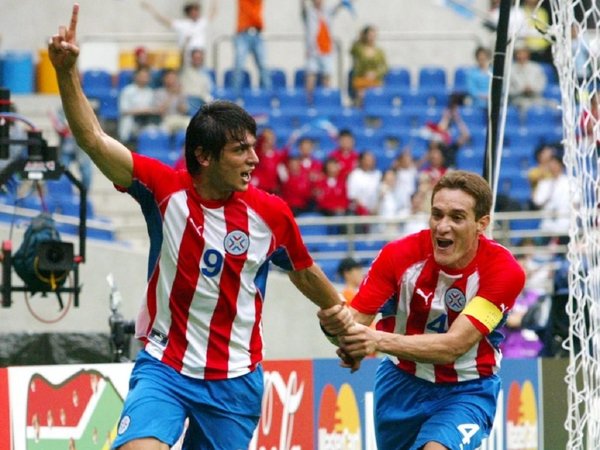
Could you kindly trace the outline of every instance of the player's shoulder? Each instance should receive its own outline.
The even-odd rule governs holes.
[[[501,271],[506,274],[513,273],[517,275],[525,273],[516,258],[509,249],[492,239],[482,236],[480,238],[479,255],[480,263],[491,269]]]
[[[262,214],[267,214],[271,216],[276,216],[282,214],[291,215],[291,212],[286,202],[280,197],[274,194],[269,193],[252,185],[250,185],[247,190],[240,195],[240,199],[253,209]]]

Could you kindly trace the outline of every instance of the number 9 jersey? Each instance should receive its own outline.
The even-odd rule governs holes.
[[[186,170],[178,171],[158,161],[134,153],[134,181],[127,191],[140,203],[147,225],[150,241],[148,280],[145,297],[136,325],[136,336],[145,341],[145,351],[186,376],[203,379],[222,379],[238,377],[254,370],[263,358],[261,315],[270,260],[286,270],[300,270],[310,267],[313,262],[304,244],[290,209],[283,200],[249,185],[247,192],[234,192],[228,200],[220,201],[202,199],[194,188],[191,176]]]

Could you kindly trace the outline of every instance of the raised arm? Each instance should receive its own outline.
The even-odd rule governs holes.
[[[94,112],[82,90],[78,70],[76,64],[79,53],[79,48],[76,43],[76,32],[79,8],[79,4],[74,4],[70,23],[68,27],[60,26],[57,34],[52,37],[49,43],[49,57],[55,69],[64,112],[72,132],[79,146],[85,151],[100,170],[114,183],[127,188],[132,182],[133,161],[130,150],[103,131]]]
[[[160,23],[164,26],[168,28],[172,27],[172,19],[162,14],[149,2],[145,0],[140,1],[140,5],[145,9]]]

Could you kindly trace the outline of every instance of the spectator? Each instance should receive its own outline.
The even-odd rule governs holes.
[[[233,87],[238,96],[241,95],[243,78],[242,78],[245,62],[249,52],[252,54],[259,73],[260,81],[260,87],[266,90],[270,90],[272,86],[270,77],[266,62],[266,52],[264,42],[262,37],[263,25],[263,0],[238,0],[238,11],[236,32],[234,38],[234,64]]]
[[[447,137],[442,148],[445,160],[446,167],[454,167],[456,162],[456,156],[461,147],[468,143],[472,137],[468,127],[462,118],[459,107],[459,97],[451,95],[448,107],[443,111],[442,116],[437,125],[437,129],[446,135]]]
[[[324,174],[317,182],[315,186],[315,199],[317,211],[326,216],[342,216],[348,214],[349,202],[347,194],[345,179],[342,180],[340,164],[335,158],[328,158],[324,164],[323,170]]]
[[[410,211],[412,202],[411,199],[416,190],[418,181],[418,170],[409,147],[405,148],[396,160],[393,165],[396,175],[396,181],[394,189],[394,197],[397,202],[399,211]]]
[[[527,172],[527,176],[530,186],[532,192],[534,192],[540,180],[550,178],[551,174],[549,167],[549,163],[553,156],[558,150],[554,147],[544,143],[537,147],[534,153],[534,156],[536,161],[536,165],[530,168]]]
[[[491,70],[490,66],[491,60],[491,54],[490,50],[484,47],[478,47],[475,52],[476,66],[468,70],[466,76],[466,85],[467,93],[474,107],[488,109],[489,92],[491,81]]]
[[[571,27],[571,41],[572,55],[574,59],[574,67],[577,78],[578,85],[582,86],[584,82],[591,74],[592,68],[588,61],[590,57],[589,43],[586,40],[585,35],[581,35],[580,32],[579,25],[573,24]]]
[[[548,103],[543,97],[543,93],[547,83],[547,79],[544,71],[539,63],[530,60],[530,50],[521,42],[516,44],[514,52],[515,56],[511,71],[509,83],[509,101],[520,109],[521,113],[524,115],[528,108],[535,105],[544,105]]]
[[[365,151],[360,154],[357,167],[351,171],[347,178],[347,194],[350,201],[350,211],[355,214],[360,215],[371,215],[377,213],[377,204],[378,192],[381,180],[381,171],[376,168],[376,161],[374,153],[370,151]]]
[[[328,156],[338,161],[340,165],[340,177],[345,181],[350,172],[357,166],[359,156],[357,150],[356,152],[354,135],[350,129],[343,129],[339,131],[337,139],[337,148],[331,151]]]
[[[448,169],[446,165],[442,142],[431,140],[428,144],[428,148],[426,153],[424,156],[419,176],[421,178],[426,178],[431,186],[435,185],[441,177],[445,174]]]
[[[314,210],[314,198],[313,193],[314,183],[308,171],[303,168],[301,158],[297,155],[292,155],[287,159],[286,169],[281,176],[280,195],[286,202],[295,216],[299,214]]]
[[[91,160],[87,154],[77,145],[64,114],[63,108],[60,107],[55,110],[51,110],[49,114],[54,129],[57,133],[59,137],[59,148],[60,162],[65,168],[69,168],[71,164],[75,164],[80,176],[80,180],[88,193],[91,187],[92,173]]]
[[[312,94],[317,84],[317,78],[323,87],[329,87],[334,70],[334,45],[331,26],[334,17],[340,9],[344,6],[342,2],[333,7],[329,8],[325,8],[325,0],[300,0],[301,4],[301,15],[304,23],[306,36],[306,51],[305,88],[309,102],[312,101]]]
[[[516,6],[516,1],[512,0],[512,5],[510,11],[509,26],[508,35],[510,36],[523,37],[522,34],[525,29],[525,24],[526,20],[524,12],[520,7]],[[500,2],[502,0],[490,0],[490,5],[485,23],[486,27],[491,30],[496,31],[499,18]]]
[[[257,187],[270,193],[279,193],[280,181],[281,174],[284,167],[287,156],[285,151],[279,150],[275,147],[276,139],[274,131],[270,128],[265,128],[258,137],[256,145],[256,152],[259,159],[260,163],[253,172],[251,182]]]
[[[359,37],[353,44],[350,52],[352,57],[352,61],[351,82],[350,91],[356,106],[362,106],[365,90],[369,88],[378,87],[383,85],[384,77],[388,70],[387,62],[385,52],[376,44],[377,32],[376,28],[371,25],[367,25],[361,31]]]
[[[298,149],[302,170],[304,170],[312,183],[313,183],[322,177],[323,164],[319,160],[314,157],[314,143],[309,137],[301,137],[298,141]]]
[[[351,257],[345,257],[340,262],[337,271],[344,285],[341,293],[345,300],[346,305],[350,305],[364,277],[363,269],[360,263]]]
[[[536,208],[537,208],[550,214],[543,218],[540,225],[540,230],[553,235],[559,235],[559,242],[565,243],[568,239],[570,206],[572,201],[568,178],[565,172],[561,155],[554,152],[548,162],[548,169],[551,176],[540,180],[532,194],[532,201]],[[543,240],[547,242],[548,238]]]
[[[164,26],[173,30],[177,35],[178,44],[180,48],[183,60],[190,54],[190,50],[195,48],[204,49],[208,47],[207,39],[209,22],[214,18],[217,12],[217,0],[213,0],[211,6],[208,16],[202,15],[201,6],[199,2],[186,2],[183,8],[184,18],[178,19],[174,19],[161,13],[147,0],[142,0],[141,5],[150,12],[153,17]]]
[[[189,61],[184,63],[180,75],[180,80],[183,93],[187,99],[189,111],[193,113],[199,109],[204,104],[212,100],[212,93],[215,87],[211,73],[205,66],[205,50],[198,48],[190,49],[190,54]]]
[[[156,90],[155,97],[155,101],[159,112],[161,116],[161,126],[171,133],[181,130],[185,130],[189,122],[188,105],[187,99],[182,91],[178,73],[173,69],[168,69],[163,72],[162,81],[162,87]]]
[[[522,7],[524,23],[523,29],[520,34],[530,52],[531,60],[542,63],[552,63],[552,58],[550,40],[544,37],[543,33],[547,31],[550,21],[548,10],[542,5],[538,5],[538,0],[523,0]]]
[[[134,144],[140,130],[144,127],[150,125],[159,125],[161,120],[161,115],[156,103],[156,99],[155,90],[150,86],[151,76],[150,69],[146,67],[139,67],[134,73],[133,82],[123,88],[119,96],[119,111],[120,117],[118,126],[119,130],[119,139],[128,145]]]
[[[146,47],[142,46],[139,46],[134,49],[134,65],[135,69],[143,68],[147,68],[152,69],[152,63],[151,65],[150,55]]]
[[[402,216],[402,209],[399,200],[395,194],[395,190],[397,179],[396,172],[392,169],[386,169],[383,174],[377,190],[377,195],[376,214],[387,222],[387,219],[397,219]],[[381,233],[386,233],[395,236],[400,231],[400,227],[394,223],[382,223],[374,228]]]
[[[515,301],[513,308],[507,316],[506,322],[501,329],[502,334],[504,334],[505,338],[500,347],[505,358],[533,358],[537,357],[542,349],[543,345],[539,337],[534,330],[526,328],[523,320],[528,312],[544,294],[544,293],[529,286],[526,258],[522,256],[516,259],[521,265],[527,276],[525,286]]]

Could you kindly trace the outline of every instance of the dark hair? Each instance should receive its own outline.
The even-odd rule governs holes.
[[[196,2],[189,2],[184,5],[183,11],[186,16],[188,16],[192,10],[197,9],[199,10],[200,8],[200,3]]]
[[[489,57],[491,57],[491,51],[487,48],[483,46],[478,46],[475,51],[475,53],[474,54],[476,59],[479,54],[479,53],[483,52]]]
[[[482,177],[476,173],[460,170],[453,170],[445,173],[438,182],[434,186],[431,199],[432,205],[436,194],[442,189],[449,189],[460,190],[471,196],[475,201],[474,211],[476,220],[490,214],[492,202],[492,193],[488,182]]]
[[[245,110],[233,102],[219,100],[204,104],[192,118],[186,130],[185,145],[185,154],[187,170],[192,175],[196,175],[202,171],[195,152],[200,148],[201,153],[214,159],[219,160],[223,149],[228,141],[244,141],[248,132],[256,138],[256,122]]]

